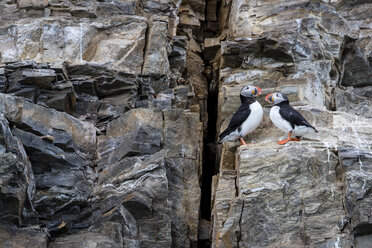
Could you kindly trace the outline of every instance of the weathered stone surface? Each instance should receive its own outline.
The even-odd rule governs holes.
[[[204,49],[204,58],[208,60],[212,60],[215,56],[217,52],[220,48],[220,40],[217,38],[207,38],[206,40],[205,38]]]
[[[239,105],[239,91],[245,84],[256,85],[263,89],[263,95],[257,99],[264,107],[265,116],[259,128],[246,138],[258,144],[235,150],[236,144],[224,144],[219,172],[214,178],[212,200],[213,204],[212,217],[213,228],[212,247],[300,247],[304,246],[325,247],[358,247],[370,244],[370,211],[369,180],[371,176],[369,171],[371,144],[371,130],[370,84],[367,70],[370,66],[369,53],[371,31],[370,20],[371,5],[363,1],[352,2],[344,1],[241,1],[222,1],[220,25],[223,34],[218,37],[221,41],[221,49],[213,61],[212,73],[216,74],[213,79],[218,81],[217,134],[225,128]],[[285,134],[274,127],[268,116],[270,109],[261,97],[276,91],[286,92],[292,105],[297,109],[319,130],[319,134],[306,136],[311,142],[294,143],[283,147],[276,145],[275,141]],[[238,192],[236,196],[231,185],[236,179]],[[230,193],[228,197],[220,193],[225,191]]]
[[[219,174],[216,184],[218,186],[213,190],[214,194],[213,193],[214,199],[211,200],[213,205],[212,214],[213,227],[212,240],[216,246],[219,241],[218,241],[220,234],[221,229],[227,218],[230,207],[231,201],[235,198],[237,194],[236,185],[236,171],[224,171]]]
[[[174,36],[173,48],[169,57],[168,56],[171,70],[174,71],[182,73],[186,67],[186,48],[187,38],[184,36]]]
[[[284,146],[274,145],[270,149],[262,150],[260,146],[256,146],[249,149],[241,149],[239,157],[239,177],[237,183],[240,197],[240,208],[232,204],[229,214],[239,219],[229,226],[232,219],[229,215],[220,233],[229,232],[229,236],[236,235],[235,239],[237,247],[262,246],[298,247],[308,245],[327,246],[340,242],[345,245],[349,243],[348,235],[340,233],[342,219],[347,217],[342,206],[342,192],[341,169],[336,156],[326,148],[314,148],[298,145]],[[226,238],[221,234],[220,240],[224,245],[220,247],[227,247],[232,240]],[[235,211],[239,211],[241,215],[236,215]],[[266,159],[262,160],[263,152]]]
[[[22,8],[43,8],[47,6],[48,5],[48,1],[46,0],[18,0],[17,2],[19,7]]]
[[[131,95],[135,94],[138,90],[137,81],[136,82],[136,77],[135,75],[120,73],[121,74],[117,74],[115,78],[108,78],[102,77],[97,80],[97,94],[102,97],[112,96],[114,95],[123,94],[127,94]]]
[[[367,87],[359,88],[348,87],[346,91],[345,90],[337,89],[335,97],[336,106],[337,110],[370,118],[372,118],[372,110],[370,107],[372,102],[370,97],[369,97],[372,92],[372,87],[371,86]]]
[[[163,142],[162,129],[162,112],[145,109],[138,109],[134,110],[130,110],[121,117],[109,123],[105,136],[100,136],[98,139],[98,152],[99,164],[110,164],[123,158],[126,156],[140,155],[147,154],[152,154],[160,150]]]
[[[146,49],[144,62],[142,70],[142,75],[164,75],[168,74],[169,70],[169,63],[168,59],[166,29],[167,31],[167,22],[162,20],[154,20],[151,25],[149,29],[148,39],[146,45]]]
[[[36,20],[27,24],[22,20],[16,22],[12,25],[3,27],[7,31],[0,34],[1,39],[9,42],[4,42],[0,49],[0,62],[11,62],[25,59],[28,60],[32,59],[38,62],[59,62],[67,61],[75,63],[91,62],[109,65],[111,68],[130,73],[140,74],[143,60],[143,51],[145,43],[144,37],[147,26],[143,17],[118,16],[95,23],[84,22],[78,23],[63,19],[46,19]]]
[[[165,153],[162,151],[148,157],[130,159],[126,158],[104,171],[100,180],[101,186],[96,187],[93,192],[92,204],[93,208],[97,205],[95,225],[97,228],[101,228],[109,221],[117,222],[121,225],[123,229],[132,226],[137,228],[131,228],[124,232],[122,238],[132,242],[136,240],[137,244],[135,247],[159,247],[163,245],[170,246],[171,242],[171,219],[169,218],[170,208],[167,198],[169,190],[164,160]],[[128,222],[120,220],[123,218],[128,218]]]
[[[46,85],[50,83],[55,79],[56,75],[55,71],[54,70],[46,69],[25,69],[21,70],[18,70],[9,75],[10,80],[15,84],[19,83],[29,85],[37,85],[42,86]]]
[[[63,147],[72,147],[77,152],[82,152],[88,156],[92,156],[95,149],[94,145],[96,141],[96,131],[93,125],[89,123],[82,122],[74,118],[67,114],[33,104],[29,103],[25,101],[23,104],[21,124],[25,125],[35,132],[45,135],[49,135],[53,137],[54,143]]]
[[[60,111],[64,111],[68,113],[71,113],[75,107],[76,99],[72,84],[68,81],[68,77],[63,64],[55,65],[57,64],[39,64],[32,62],[27,62],[23,63],[12,63],[5,66],[4,70],[8,76],[4,90],[5,93],[11,93],[17,96],[21,96],[31,102],[50,107]]]
[[[48,233],[43,230],[39,228],[27,227],[29,228],[19,228],[0,226],[0,247],[18,248],[37,247],[44,248],[48,248]]]
[[[86,203],[92,187],[95,175],[88,168],[89,162],[86,160],[92,157],[95,150],[95,130],[91,124],[81,122],[67,114],[33,104],[12,96],[2,95],[2,100],[8,104],[15,103],[11,106],[18,109],[10,109],[5,106],[3,114],[7,117],[15,124],[26,131],[15,128],[11,130],[20,139],[19,143],[24,145],[27,152],[23,151],[25,163],[31,163],[35,175],[29,175],[29,186],[24,186],[25,193],[30,191],[28,197],[19,193],[19,197],[21,209],[17,210],[21,215],[23,206],[32,200],[32,203],[40,218],[47,222],[52,220],[57,216],[64,216],[66,222],[72,223],[75,219],[76,210]],[[26,209],[28,208],[31,214],[33,209],[26,205]],[[9,164],[18,164],[16,156],[15,161]],[[23,173],[27,173],[27,169],[22,169]],[[66,209],[75,210],[70,213]],[[18,208],[4,208],[15,210]],[[70,225],[69,228],[75,228]]]
[[[51,238],[50,243],[40,235],[35,233],[35,241],[30,238],[30,245],[54,247],[196,247],[198,242],[202,140],[202,132],[197,105],[206,103],[206,82],[199,79],[204,65],[200,56],[202,50],[193,37],[194,30],[187,30],[187,34],[178,28],[180,1],[89,1],[56,1],[20,0],[16,1],[0,1],[0,88],[4,94],[0,96],[0,112],[10,121],[10,129],[23,145],[35,175],[30,181],[28,190],[33,189],[32,200],[26,199],[24,185],[19,189],[20,199],[12,203],[25,206],[19,215],[19,208],[7,208],[3,211],[13,211],[16,225],[34,224],[43,227]],[[189,1],[183,6],[197,23],[204,19],[204,1]],[[9,237],[8,244],[24,247],[24,243],[18,243],[18,236]],[[193,47],[193,58],[187,55],[187,47]],[[195,92],[203,96],[194,103]],[[199,43],[203,34],[200,30],[196,34]],[[193,105],[193,112],[187,111]]]
[[[117,242],[108,236],[107,236],[97,233],[85,232],[87,233],[82,233],[74,234],[64,237],[62,237],[54,241],[52,241],[48,247],[52,248],[69,247],[73,248],[86,247],[90,247],[113,248],[118,248],[123,246]]]
[[[213,247],[369,247],[371,242],[370,156],[372,143],[370,84],[371,54],[371,2],[335,0],[330,1],[246,0],[196,1],[142,0],[84,1],[0,0],[0,90],[7,95],[0,95],[0,111],[9,141],[0,142],[0,153],[15,159],[1,166],[6,172],[1,175],[7,196],[0,197],[0,202],[10,204],[0,210],[3,221],[14,223],[12,227],[0,232],[1,241],[5,240],[7,246],[25,247],[29,244],[38,247],[208,247],[211,234]],[[236,144],[230,143],[215,148],[215,138],[228,123],[239,104],[238,93],[244,84],[252,84],[264,89],[258,100],[264,107],[265,116],[259,128],[249,135],[248,140],[257,144],[245,149],[237,149]],[[274,142],[287,135],[275,127],[268,116],[270,108],[263,100],[264,94],[282,90],[293,104],[320,133],[306,136],[304,141],[280,147]],[[11,152],[1,146],[15,140],[17,144]],[[213,176],[213,190],[208,189],[211,175],[218,174]],[[211,230],[207,232],[208,219],[211,210]]]
[[[142,226],[138,231],[141,235],[145,235],[142,240],[131,236],[130,240],[135,240],[146,247],[171,244],[175,246],[186,247],[195,246],[197,242],[198,228],[198,218],[200,198],[199,176],[200,166],[200,152],[199,119],[196,113],[185,113],[181,110],[169,110],[162,112],[158,110],[146,109],[133,109],[108,125],[106,135],[99,138],[98,147],[99,165],[105,168],[100,177],[100,183],[117,183],[127,181],[123,186],[136,181],[127,177],[132,173],[149,173],[146,177],[153,177],[154,185],[150,187],[147,182],[145,187],[136,186],[130,191],[121,191],[116,193],[117,196],[111,199],[120,198],[124,208],[128,210],[136,220],[138,225]],[[157,186],[158,176],[154,175],[156,169],[164,179],[165,189],[161,189],[161,195],[151,196],[148,190],[154,191]],[[157,234],[153,233],[160,223],[152,224],[155,219],[165,225]],[[131,157],[146,154],[155,154],[149,157],[144,157],[143,162],[137,157]],[[99,187],[101,194],[106,194],[106,188]],[[153,240],[161,237],[166,240],[159,242]],[[160,168],[156,167],[152,163],[161,164]],[[152,219],[146,219],[148,215],[153,216]],[[173,238],[168,240],[168,234]],[[114,161],[120,161],[117,165]]]
[[[365,239],[366,244],[371,243],[370,230],[372,223],[370,218],[371,208],[371,203],[372,199],[369,192],[371,191],[372,185],[371,181],[372,177],[371,163],[372,159],[370,150],[366,147],[360,147],[358,148],[345,146],[338,149],[340,160],[345,171],[345,183],[346,187],[345,198],[345,207],[351,222],[355,237],[359,236],[360,240]]]
[[[34,206],[40,217],[44,220],[52,220],[59,215],[67,215],[63,217],[67,223],[67,219],[74,220],[74,212],[69,214],[67,209],[73,208],[76,211],[79,207],[87,202],[93,183],[92,178],[89,179],[90,174],[87,167],[88,163],[85,159],[73,152],[73,147],[65,147],[66,151],[48,141],[42,139],[38,136],[18,129],[13,129],[14,134],[19,137],[24,145],[32,166],[35,175],[36,187],[37,192],[33,199]],[[73,214],[70,218],[66,216]]]
[[[371,109],[366,107],[370,105],[370,93],[372,84],[371,79],[371,66],[372,56],[370,52],[372,43],[371,44],[372,29],[369,21],[371,17],[370,11],[371,3],[360,1],[356,2],[354,5],[345,1],[341,1],[338,5],[340,12],[348,22],[351,31],[345,39],[345,43],[342,56],[343,62],[343,75],[341,83],[343,87],[337,91],[336,100],[336,105],[337,109],[343,111],[367,117],[371,117]]]
[[[9,128],[9,124],[2,114],[0,117],[1,132],[0,155],[0,210],[0,218],[3,224],[9,223],[19,225],[24,221],[27,221],[27,217],[33,217],[31,216],[27,216],[27,213],[31,214],[34,210],[31,202],[35,193],[35,184],[33,171],[21,141],[16,136],[15,138]]]
[[[5,88],[7,80],[6,75],[5,77],[5,72],[4,68],[0,68],[0,89],[1,91]]]

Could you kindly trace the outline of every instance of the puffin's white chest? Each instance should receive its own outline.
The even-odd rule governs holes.
[[[263,110],[261,105],[256,101],[250,105],[250,108],[251,112],[248,118],[242,123],[241,128],[239,134],[242,137],[246,136],[249,133],[256,129],[259,125],[263,117]]]
[[[279,112],[280,108],[279,106],[273,106],[271,109],[270,114],[270,118],[276,127],[285,132],[289,132],[293,130],[292,127],[288,121],[283,118],[282,117]]]

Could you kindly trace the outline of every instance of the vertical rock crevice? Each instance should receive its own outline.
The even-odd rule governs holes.
[[[203,39],[201,45],[203,48],[202,58],[204,63],[204,68],[203,73],[206,78],[206,84],[208,92],[206,104],[207,124],[205,127],[205,134],[203,138],[203,144],[204,148],[203,159],[202,182],[201,191],[200,218],[210,224],[211,223],[212,199],[213,197],[212,192],[213,176],[215,176],[218,171],[218,167],[217,162],[219,158],[217,142],[217,130],[218,98],[219,91],[218,82],[218,71],[216,67],[218,65],[215,60],[220,47],[220,42],[218,37],[221,33],[219,25],[219,14],[221,2],[214,0],[207,0],[204,15],[205,15],[205,19],[202,24],[203,32]],[[209,232],[208,239],[200,240],[199,247],[210,247],[210,235],[212,232],[212,225],[209,224]]]

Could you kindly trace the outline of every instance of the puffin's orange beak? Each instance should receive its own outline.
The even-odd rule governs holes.
[[[258,91],[256,95],[258,96],[259,95],[263,92],[262,91],[259,87],[255,87]]]
[[[265,97],[265,101],[269,102],[270,103],[274,102],[273,101],[272,97],[272,93],[270,94],[269,94]]]

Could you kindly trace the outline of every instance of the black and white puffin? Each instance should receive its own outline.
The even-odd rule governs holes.
[[[259,125],[263,117],[263,110],[261,105],[256,100],[254,96],[257,96],[263,92],[259,87],[251,86],[248,85],[243,87],[240,93],[241,105],[237,111],[233,116],[227,128],[220,134],[219,139],[220,137],[219,143],[230,141],[236,141],[239,137],[241,145],[246,145],[246,144],[243,138],[249,133],[256,129]]]
[[[287,143],[289,141],[300,141],[299,137],[303,136],[310,132],[314,132],[318,133],[318,131],[310,124],[306,120],[300,113],[289,105],[289,101],[286,95],[280,92],[276,92],[266,96],[265,100],[270,103],[273,103],[274,105],[271,109],[270,114],[270,118],[273,123],[281,130],[288,133],[288,138],[277,142],[282,145]],[[292,133],[297,138],[291,138]]]

